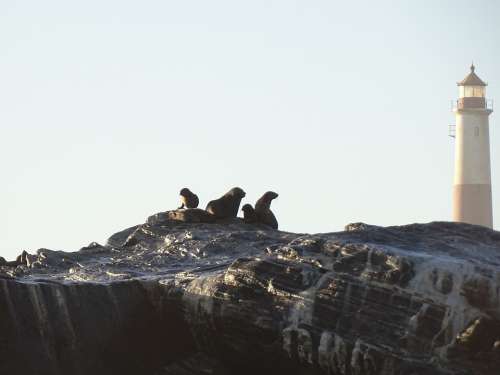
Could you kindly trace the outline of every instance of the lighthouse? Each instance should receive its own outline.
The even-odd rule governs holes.
[[[493,111],[491,102],[486,99],[486,88],[487,84],[480,79],[475,72],[475,68],[472,64],[469,73],[462,81],[458,82],[459,92],[459,99],[454,103],[453,110],[456,118],[455,129],[455,164],[453,194],[453,221],[474,224],[493,228],[492,208],[491,174],[490,159],[489,131],[489,116]]]

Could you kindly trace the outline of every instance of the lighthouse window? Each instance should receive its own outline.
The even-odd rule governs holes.
[[[485,88],[481,86],[461,86],[460,89],[460,97],[485,97]]]
[[[473,90],[473,96],[476,97],[484,97],[484,88],[482,87],[474,87]]]
[[[459,89],[459,97],[461,98],[465,97],[465,86],[460,86]]]
[[[479,128],[477,125],[474,130],[474,133],[476,137],[479,136]]]

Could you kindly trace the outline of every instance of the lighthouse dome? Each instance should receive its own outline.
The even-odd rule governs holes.
[[[459,86],[487,86],[487,83],[480,79],[475,72],[475,66],[472,64],[470,68],[470,73],[461,81],[456,84]]]

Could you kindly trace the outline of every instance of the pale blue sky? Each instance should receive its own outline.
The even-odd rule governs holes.
[[[453,140],[447,136],[448,125],[454,122],[449,102],[457,96],[456,82],[465,76],[473,59],[479,76],[488,82],[488,97],[500,101],[500,1],[269,1],[223,1],[1,0],[0,9],[0,255],[10,259],[24,249],[33,252],[39,248],[76,250],[94,240],[102,242],[115,231],[143,222],[149,214],[178,206],[178,191],[186,185],[199,194],[202,206],[235,185],[244,188],[251,204],[266,190],[276,190],[281,196],[272,204],[282,229],[301,232],[340,231],[346,223],[357,221],[387,225],[450,219],[453,166]],[[500,115],[495,113],[490,117],[494,208],[497,229],[500,221]]]

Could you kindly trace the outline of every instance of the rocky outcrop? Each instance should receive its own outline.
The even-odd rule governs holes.
[[[444,222],[383,228],[359,223],[347,225],[345,232],[321,234],[294,234],[246,224],[237,219],[216,223],[196,211],[155,214],[146,222],[113,235],[104,246],[94,243],[73,253],[41,249],[24,264],[14,267],[0,263],[0,373],[33,374],[178,374],[182,375],[280,373],[299,374],[370,375],[497,374],[500,367],[500,233],[477,226]]]

